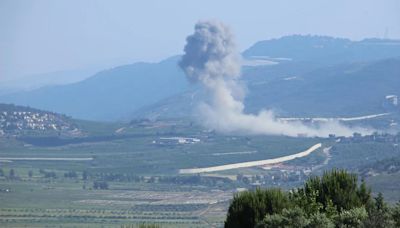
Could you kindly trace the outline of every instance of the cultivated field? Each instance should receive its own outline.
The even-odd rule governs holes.
[[[102,227],[120,227],[125,224],[136,224],[147,222],[160,224],[164,227],[222,227],[230,200],[235,192],[258,187],[282,187],[287,189],[301,185],[310,175],[322,173],[325,169],[344,168],[358,172],[358,167],[372,164],[378,160],[400,155],[400,150],[392,142],[348,139],[340,142],[336,139],[308,138],[295,138],[280,136],[257,136],[223,135],[204,131],[200,128],[181,121],[172,121],[164,123],[145,124],[126,126],[116,133],[122,126],[85,124],[87,137],[79,139],[67,138],[59,138],[56,144],[48,138],[0,138],[0,227]],[[399,200],[397,188],[387,181],[399,176],[396,174],[384,173],[382,180],[377,176],[365,176],[366,181],[381,191],[393,202]],[[223,167],[227,164],[234,164],[235,169],[225,170],[215,170],[211,173],[202,173],[180,174],[178,170],[184,170],[196,167]],[[160,138],[195,138],[200,140],[195,142],[160,141]],[[266,170],[257,166],[272,163]],[[329,152],[320,148],[330,148]]]

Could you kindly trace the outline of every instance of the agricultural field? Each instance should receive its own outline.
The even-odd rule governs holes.
[[[222,227],[225,218],[227,207],[235,192],[258,187],[278,186],[287,189],[301,185],[310,176],[334,168],[351,168],[353,172],[358,172],[357,166],[371,164],[375,161],[400,154],[398,147],[393,146],[393,142],[379,142],[364,138],[358,139],[348,138],[341,142],[336,138],[329,139],[274,136],[258,136],[224,135],[204,130],[189,122],[169,120],[156,122],[133,122],[128,125],[112,124],[97,124],[82,121],[78,125],[87,136],[78,138],[64,137],[18,137],[0,138],[0,223],[2,227],[100,227],[120,227],[125,224],[136,224],[147,222],[160,224],[164,227]],[[320,142],[322,147],[303,157],[277,164],[196,174],[179,174],[179,170],[215,166],[277,158],[299,153]],[[365,176],[367,182],[389,196],[390,201],[398,201],[397,187],[387,187],[379,177],[392,174],[378,174],[374,176]]]

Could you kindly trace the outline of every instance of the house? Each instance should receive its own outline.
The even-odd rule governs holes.
[[[192,144],[200,142],[201,140],[197,138],[178,137],[162,137],[157,140],[152,142],[161,145],[169,145],[186,144]]]

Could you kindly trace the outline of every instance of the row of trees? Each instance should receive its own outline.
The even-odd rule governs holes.
[[[222,185],[227,185],[232,184],[231,180],[227,178],[217,177],[206,177],[198,175],[184,176],[154,176],[148,177],[144,176],[140,176],[130,173],[90,173],[85,170],[80,173],[76,171],[69,171],[62,174],[64,178],[74,179],[78,180],[79,179],[86,181],[90,180],[108,182],[126,182],[149,183],[169,183],[183,185],[205,185],[209,186]],[[40,169],[39,172],[44,178],[50,178],[57,179],[60,175],[54,171],[50,170]],[[7,177],[10,179],[16,179],[16,174],[14,169],[10,169],[8,176],[0,167],[0,177],[3,176]],[[33,172],[31,169],[28,173],[29,178],[33,178]]]
[[[19,179],[19,178],[17,175],[15,170],[14,169],[10,169],[8,175],[6,176],[5,172],[0,167],[0,177],[6,177],[12,180]],[[39,173],[43,175],[44,178],[57,178],[57,176],[56,172],[52,171],[48,171],[41,169],[40,168]],[[78,176],[76,172],[74,171],[69,171],[71,172],[64,173],[64,177],[67,178],[77,178]],[[28,177],[31,178],[33,177],[33,172],[34,171],[30,170],[28,172]]]
[[[16,173],[14,169],[10,169],[8,174],[7,176],[4,170],[0,168],[0,177],[5,177],[10,180],[15,180],[19,179],[19,178]]]
[[[359,184],[356,175],[348,173],[343,170],[334,170],[324,173],[323,177],[313,177],[307,180],[303,187],[287,192],[280,189],[257,189],[254,191],[247,191],[236,194],[230,205],[225,223],[225,228],[244,228],[285,227],[311,228],[350,227],[400,227],[400,203],[393,207],[386,204],[381,193],[375,198],[372,197],[370,189],[366,187],[364,182]]]
[[[141,223],[139,224],[133,224],[121,225],[121,228],[161,228],[161,225],[148,223]]]
[[[94,181],[93,184],[93,189],[98,189],[103,190],[108,189],[108,183],[104,181]]]

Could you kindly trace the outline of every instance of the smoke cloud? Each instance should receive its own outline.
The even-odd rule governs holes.
[[[190,82],[199,83],[208,91],[209,99],[200,104],[198,108],[199,113],[202,119],[201,122],[207,127],[222,132],[228,133],[282,135],[293,136],[303,135],[312,136],[320,136],[325,137],[331,134],[347,136],[351,135],[355,132],[366,133],[366,129],[356,128],[349,128],[340,124],[336,121],[332,121],[312,126],[306,125],[299,121],[288,122],[277,119],[272,111],[263,110],[257,115],[244,113],[244,105],[243,101],[245,94],[244,90],[238,80],[240,76],[241,60],[235,46],[233,35],[228,27],[217,21],[204,21],[196,23],[194,34],[187,37],[187,43],[184,49],[185,53],[181,60],[180,65]]]

